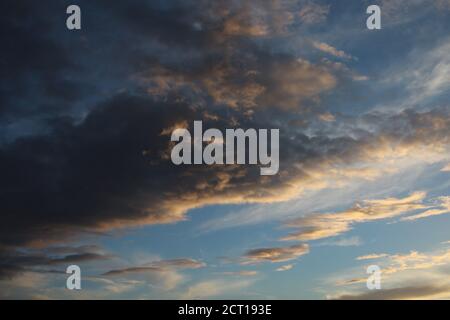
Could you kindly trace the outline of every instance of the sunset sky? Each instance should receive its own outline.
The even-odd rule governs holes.
[[[205,0],[49,1],[7,0],[0,2],[0,66],[0,299],[450,299],[450,0],[326,0]],[[192,129],[195,120],[202,120],[205,128],[279,129],[280,168],[277,175],[261,177],[259,165],[174,165],[170,159],[172,131],[177,128]],[[82,290],[67,290],[65,269],[74,263],[82,269]],[[66,29],[66,8],[73,3],[81,7],[82,30]],[[382,30],[368,30],[366,8],[373,3],[381,7]],[[367,290],[367,266],[378,265],[382,271],[382,290]]]

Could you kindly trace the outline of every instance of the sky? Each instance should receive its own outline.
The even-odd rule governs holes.
[[[450,299],[450,117],[450,0],[374,1],[276,0],[268,1],[228,0],[30,1],[1,1],[0,6],[0,75],[0,299]],[[261,176],[259,165],[174,165],[171,160],[171,132],[178,128],[192,129],[194,121],[201,120],[205,128],[279,129],[280,168],[276,175]],[[81,8],[81,30],[66,29],[66,8],[73,3]],[[68,265],[81,267],[82,290],[67,290]],[[368,5],[381,7],[381,30],[369,30],[366,25]],[[381,271],[381,290],[369,290],[366,285],[369,265],[378,265]]]

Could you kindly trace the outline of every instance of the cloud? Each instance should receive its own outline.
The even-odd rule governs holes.
[[[53,252],[18,254],[13,250],[28,247],[41,248],[92,233],[100,233],[119,228],[184,221],[189,210],[215,204],[269,204],[298,198],[306,192],[348,183],[350,179],[373,180],[391,171],[387,167],[401,158],[436,160],[447,153],[449,131],[448,108],[417,112],[409,110],[390,114],[373,113],[316,124],[317,115],[327,115],[321,104],[322,99],[340,86],[344,65],[304,58],[298,53],[273,50],[271,40],[282,41],[298,23],[309,26],[326,21],[330,7],[311,2],[269,1],[259,4],[249,1],[176,1],[170,6],[131,0],[126,2],[99,1],[85,4],[84,10],[100,14],[108,28],[84,28],[81,36],[68,41],[62,31],[58,12],[65,12],[62,4],[37,4],[33,1],[2,5],[1,26],[7,36],[3,44],[1,77],[9,80],[0,88],[1,123],[0,160],[2,183],[0,194],[0,247],[6,273],[73,262],[99,261],[108,257],[103,253],[88,249],[67,250],[61,246]],[[210,127],[283,128],[281,140],[282,164],[279,176],[263,179],[257,174],[258,168],[248,166],[176,167],[166,158],[170,145],[167,135],[174,126],[188,126],[201,118]],[[121,274],[153,274],[184,267],[174,261],[163,264],[130,268]],[[289,248],[273,248],[272,257],[253,257],[267,261],[296,258],[304,252]],[[446,82],[438,68],[433,68],[427,93],[442,93]],[[349,220],[330,224],[331,233],[339,233],[353,225]],[[321,48],[332,54],[343,55],[338,49],[321,44]],[[301,118],[305,127],[291,125],[292,118]],[[171,279],[177,279],[177,274],[170,272]]]
[[[395,300],[418,299],[434,299],[439,298],[443,296],[447,296],[450,289],[450,286],[409,286],[398,288],[375,290],[363,293],[351,295],[352,294],[345,294],[332,299],[345,300]]]
[[[113,278],[115,282],[120,281],[139,281],[149,283],[157,289],[161,289],[167,291],[175,289],[185,280],[185,276],[178,271],[182,270],[203,268],[207,265],[203,262],[188,258],[179,258],[181,259],[161,260],[152,262],[142,266],[129,267],[118,269],[114,269],[106,272],[101,275],[101,279],[106,277],[106,280]],[[111,289],[116,290],[122,288],[122,284],[117,289],[115,285]],[[131,286],[128,283],[125,289]]]
[[[378,265],[381,270],[382,284],[382,290],[367,291],[366,285],[367,275],[363,274],[355,277],[355,274],[361,273],[365,268],[359,267],[356,269],[344,271],[344,274],[334,276],[332,282],[339,287],[338,292],[328,294],[328,298],[353,299],[448,299],[449,297],[448,267],[450,262],[450,251],[447,249],[441,249],[430,252],[409,251],[409,253],[387,254],[370,254],[356,259],[361,261],[370,260],[367,263]],[[340,287],[344,285],[347,286],[346,292],[340,292]],[[351,274],[350,278],[347,277]]]
[[[332,122],[336,120],[334,115],[328,112],[327,113],[321,114],[319,115],[319,119],[326,122]]]
[[[439,103],[439,98],[443,99],[448,92],[450,81],[449,71],[450,69],[450,60],[446,53],[450,48],[450,38],[446,37],[435,46],[413,51],[405,58],[408,63],[402,64],[397,64],[386,72],[383,77],[382,85],[398,88],[400,93],[399,98],[391,101],[388,106],[384,105],[383,109],[389,108],[397,110],[411,107],[412,106],[433,106]]]
[[[386,21],[385,25],[388,27],[394,27],[403,24],[413,23],[422,18],[423,19],[425,15],[429,14],[436,15],[437,11],[444,12],[450,9],[448,0],[434,0],[430,1],[422,0],[415,0],[406,3],[400,0],[381,0],[381,9]],[[428,5],[426,10],[424,10],[424,5]]]
[[[152,262],[151,264],[158,267],[165,268],[172,268],[191,269],[196,269],[205,267],[206,265],[205,263],[197,260],[188,258],[183,258],[185,259],[179,259],[163,260]]]
[[[286,264],[288,265],[284,265],[276,269],[276,271],[281,272],[290,270],[296,265],[292,264]]]
[[[325,241],[318,244],[320,246],[336,246],[341,247],[358,246],[362,245],[363,242],[362,241],[360,238],[355,236],[356,237],[337,239],[333,241]]]
[[[441,171],[446,172],[450,172],[450,163],[448,164],[444,167],[441,169]]]
[[[0,252],[0,279],[12,279],[26,272],[59,273],[65,272],[65,266],[72,264],[81,264],[113,259],[113,255],[103,252],[98,246],[82,246],[80,247],[57,247],[28,252],[23,252],[16,250],[8,250]],[[56,267],[60,269],[52,269]]]
[[[110,270],[103,274],[106,276],[113,276],[131,274],[148,273],[165,271],[169,269],[197,269],[205,267],[206,265],[205,263],[192,259],[174,259],[172,260],[163,260],[152,262],[144,266],[131,267],[120,269]]]
[[[10,299],[25,298],[31,299],[33,295],[31,292],[35,293],[41,288],[45,288],[48,284],[48,280],[45,274],[31,271],[21,273],[21,277],[15,278],[13,281],[9,278],[0,278],[0,284],[3,290],[0,290],[0,298],[3,300]]]
[[[339,58],[348,59],[352,59],[352,56],[348,54],[341,50],[339,50],[332,46],[322,42],[313,41],[313,47],[323,52]]]
[[[121,94],[107,101],[89,114],[83,122],[74,124],[63,119],[55,120],[50,134],[24,138],[0,148],[0,159],[3,181],[8,188],[2,190],[2,219],[0,241],[5,247],[26,245],[43,246],[87,232],[96,232],[132,226],[182,221],[190,209],[216,204],[249,203],[270,203],[286,201],[297,197],[307,190],[320,190],[356,179],[368,180],[386,173],[387,168],[360,168],[360,162],[397,164],[398,159],[420,158],[426,153],[426,161],[441,161],[445,154],[448,125],[445,111],[434,110],[426,113],[405,112],[394,116],[376,115],[368,116],[372,127],[360,135],[332,137],[322,136],[307,137],[304,133],[294,131],[281,135],[281,167],[279,175],[269,179],[260,178],[257,166],[174,166],[165,155],[170,143],[161,132],[184,119],[191,125],[194,119],[202,119],[203,110],[193,110],[183,103],[159,102],[141,95]],[[332,222],[327,229],[316,230],[334,235],[350,228],[349,220],[325,218],[328,222]],[[378,204],[367,202],[360,208],[353,208],[356,219],[371,218],[362,212]],[[204,126],[227,128],[227,120],[205,119]],[[248,127],[266,127],[260,121],[240,119]],[[414,128],[409,131],[394,129],[398,126],[404,128]],[[418,148],[424,148],[422,152],[417,152]],[[407,208],[401,205],[394,208]],[[35,208],[40,208],[38,215]]]
[[[214,297],[220,296],[237,292],[251,285],[254,281],[239,279],[241,280],[235,281],[218,279],[216,280],[210,280],[202,281],[189,287],[185,292],[181,294],[181,299],[210,299]]]
[[[255,52],[255,54],[243,57],[239,51],[212,66],[203,66],[189,71],[157,66],[136,76],[142,84],[148,86],[147,92],[152,95],[163,99],[178,92],[193,92],[189,95],[196,103],[205,104],[208,97],[212,98],[215,103],[233,108],[254,109],[273,108],[287,110],[302,110],[303,106],[319,99],[321,95],[336,87],[338,80],[337,74],[340,72],[331,65],[323,63],[313,64],[306,60],[283,55],[268,55]],[[234,60],[241,61],[245,60],[249,68],[244,71],[234,66]],[[233,63],[226,61],[230,59]]]
[[[450,261],[450,250],[449,250],[428,254],[416,251],[412,251],[406,254],[389,255],[388,266],[383,268],[383,274],[394,274],[402,271],[409,270],[417,270],[434,268],[438,266],[447,265]]]
[[[401,221],[411,221],[425,218],[433,216],[441,215],[450,213],[450,197],[446,196],[443,196],[438,198],[438,204],[434,205],[432,209],[430,209],[418,214],[405,217],[401,218]]]
[[[438,269],[449,264],[450,262],[450,250],[439,250],[434,252],[426,253],[415,251],[411,251],[405,254],[371,254],[359,257],[356,259],[361,261],[368,260],[375,260],[375,262],[370,262],[379,265],[382,271],[383,278],[386,282],[391,279],[400,279],[403,274],[408,275],[413,279],[415,276],[415,272],[427,270],[431,270],[435,273],[440,273]],[[348,281],[341,282],[341,284],[352,284],[366,281],[366,278],[353,279]]]
[[[383,258],[388,256],[388,254],[370,254],[368,255],[360,256],[355,259],[357,260],[370,260]]]
[[[330,10],[330,6],[328,5],[320,5],[311,1],[303,6],[298,14],[301,20],[304,24],[311,25],[318,24],[324,22],[327,18]]]
[[[302,244],[298,245],[294,245],[289,247],[269,248],[264,248],[249,250],[245,255],[245,259],[244,264],[251,264],[265,262],[270,262],[274,263],[279,262],[284,262],[294,260],[305,254],[309,253],[309,246],[306,244]]]
[[[255,276],[259,274],[259,272],[254,270],[241,270],[241,271],[223,272],[222,274],[226,275],[235,276]]]
[[[298,140],[293,137],[286,145],[297,151],[288,154],[293,156],[292,160],[281,157],[281,174],[286,173],[286,182],[293,188],[283,189],[279,196],[286,196],[283,204],[278,201],[267,202],[240,210],[204,223],[202,229],[207,231],[270,220],[278,221],[284,217],[303,216],[309,212],[317,210],[330,210],[333,204],[342,206],[342,195],[348,201],[356,201],[355,192],[362,189],[381,188],[387,192],[369,192],[368,196],[390,196],[388,190],[398,193],[398,188],[394,191],[392,181],[400,179],[404,185],[417,179],[417,168],[424,170],[430,165],[447,159],[449,155],[446,134],[438,129],[443,127],[439,122],[447,122],[447,115],[438,115],[440,111],[435,110],[430,113],[417,114],[410,111],[398,113],[378,113],[370,114],[347,121],[326,122],[316,131],[310,128],[314,141],[324,147],[317,149],[316,143],[310,144],[304,139]],[[315,155],[325,152],[328,156],[308,158],[309,156],[304,157],[300,154],[305,148],[309,150],[321,150]],[[409,131],[414,128],[414,133],[401,140],[398,135],[401,130]],[[331,150],[342,150],[340,154],[326,152]],[[345,227],[346,223],[340,223],[331,227]],[[340,138],[328,138],[326,132]],[[324,203],[323,196],[331,200]],[[409,175],[408,182],[405,181],[405,175]],[[410,192],[405,188],[403,192]],[[425,127],[428,122],[429,128]],[[340,197],[335,196],[339,193]]]
[[[287,222],[285,225],[291,228],[298,228],[301,230],[291,234],[283,238],[283,240],[289,240],[309,241],[336,236],[351,230],[353,224],[390,218],[407,213],[411,211],[427,208],[422,202],[426,195],[426,192],[416,192],[404,198],[389,198],[377,200],[367,200],[357,204],[351,208],[342,212],[323,214],[315,214]]]

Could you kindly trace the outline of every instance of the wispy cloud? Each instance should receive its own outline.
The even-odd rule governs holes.
[[[300,17],[302,23],[309,25],[319,24],[320,23],[324,22],[327,18],[330,10],[330,6],[328,5],[322,5],[312,2],[305,4],[301,9],[299,13],[299,17]]]
[[[353,224],[390,218],[397,216],[416,210],[428,208],[422,202],[425,198],[426,192],[416,192],[404,198],[389,198],[377,200],[368,200],[358,203],[351,208],[342,212],[323,214],[315,214],[286,222],[285,226],[291,228],[299,228],[299,231],[282,238],[282,240],[291,240],[308,241],[331,237],[344,233],[351,230]]]
[[[346,59],[352,59],[352,56],[348,54],[341,50],[339,50],[332,46],[326,43],[322,42],[313,41],[313,47],[323,52],[339,58]]]
[[[249,280],[239,280],[233,281],[222,279],[216,279],[214,280],[210,280],[202,281],[191,286],[183,293],[181,295],[181,299],[208,299],[216,297],[220,295],[235,293],[253,284],[253,281]]]
[[[335,297],[329,297],[330,299],[347,300],[394,300],[417,299],[432,299],[441,298],[447,296],[450,290],[450,286],[428,285],[422,286],[409,286],[397,288],[388,289],[376,290],[355,294],[345,294]]]
[[[251,264],[265,262],[273,262],[271,263],[280,262],[284,262],[294,260],[305,254],[309,253],[309,246],[306,244],[301,244],[288,247],[262,248],[250,250],[244,255],[245,259],[244,264]]]
[[[354,236],[354,237],[338,239],[326,241],[323,241],[317,244],[319,246],[330,246],[345,247],[360,246],[364,243],[363,242],[360,237]]]
[[[255,270],[241,270],[239,271],[234,271],[224,272],[221,274],[232,276],[255,276],[259,274],[259,272]]]
[[[433,216],[441,215],[450,213],[450,197],[448,196],[442,196],[444,197],[439,197],[436,205],[435,205],[430,209],[418,214],[405,217],[401,218],[401,221],[411,221],[425,218]]]
[[[144,266],[130,267],[118,269],[107,271],[104,275],[108,276],[112,276],[128,274],[141,273],[154,272],[163,271],[169,269],[196,269],[205,267],[206,265],[205,263],[192,259],[175,259],[171,260],[162,260],[149,263]]]
[[[383,254],[370,254],[362,256],[357,257],[356,260],[371,260],[383,258],[388,256],[388,254],[387,254],[381,253]]]
[[[280,267],[276,269],[276,271],[281,272],[291,270],[293,268],[294,268],[295,265],[293,264],[288,264],[286,265],[280,266]]]

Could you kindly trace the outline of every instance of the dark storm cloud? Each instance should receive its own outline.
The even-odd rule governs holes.
[[[46,119],[63,115],[77,116],[79,120],[94,107],[93,101],[101,100],[120,90],[149,85],[131,80],[144,76],[152,82],[161,77],[160,70],[169,70],[173,76],[165,81],[173,82],[180,78],[189,83],[192,92],[173,90],[169,94],[180,96],[184,99],[192,95],[206,98],[202,103],[236,105],[254,107],[268,99],[272,106],[278,99],[282,107],[288,102],[290,107],[306,98],[314,98],[333,87],[333,76],[330,71],[295,63],[295,57],[270,56],[265,52],[271,49],[263,47],[253,41],[262,37],[273,37],[285,30],[284,24],[294,23],[297,18],[282,19],[295,7],[291,1],[266,1],[256,4],[250,1],[192,1],[146,2],[133,0],[125,2],[97,1],[68,1],[39,3],[35,1],[24,1],[1,4],[1,27],[2,43],[0,109],[0,132],[4,141],[10,141],[19,136],[46,131]],[[68,31],[65,26],[66,8],[68,4],[79,4],[82,9],[82,29],[78,31]],[[277,72],[278,65],[298,79],[296,85],[310,88],[306,94],[292,92]],[[258,70],[265,65],[271,68],[267,70]],[[199,85],[202,92],[197,91]]]
[[[78,34],[65,31],[65,3],[15,2],[1,3],[2,57],[0,111],[10,124],[37,117],[45,130],[21,137],[21,126],[9,132],[8,125],[0,128],[15,139],[9,139],[0,145],[0,249],[30,245],[41,246],[89,232],[144,224],[167,223],[183,220],[189,209],[215,204],[285,201],[298,194],[299,189],[319,183],[314,177],[334,166],[344,166],[364,159],[386,147],[420,143],[442,145],[448,143],[449,116],[446,110],[423,113],[405,112],[395,116],[373,115],[356,131],[351,124],[342,135],[330,134],[343,129],[337,125],[327,134],[310,134],[313,130],[288,125],[285,120],[294,113],[308,126],[311,115],[304,113],[304,103],[316,107],[321,95],[334,88],[339,79],[339,69],[324,62],[314,63],[284,54],[276,54],[256,40],[285,34],[298,17],[289,17],[290,7],[279,4],[285,1],[266,1],[255,11],[254,2],[196,1],[151,2],[133,1],[82,1],[83,29]],[[276,177],[260,177],[258,167],[242,166],[174,166],[168,157],[170,136],[161,134],[182,123],[192,126],[193,120],[203,120],[206,128],[281,128],[281,170]],[[18,256],[17,269],[33,264],[53,264],[47,257]],[[98,258],[84,253],[75,252],[58,258],[60,262]],[[275,16],[263,14],[274,11]]]
[[[104,229],[138,223],[161,223],[182,220],[187,208],[223,201],[251,201],[265,196],[272,184],[283,184],[280,178],[261,182],[257,168],[233,166],[206,166],[194,167],[173,165],[167,155],[169,148],[169,137],[160,133],[185,120],[191,126],[194,119],[204,119],[204,110],[195,110],[184,104],[155,101],[146,96],[124,94],[116,97],[94,109],[81,124],[75,125],[66,118],[56,119],[49,123],[51,134],[21,138],[0,148],[0,163],[3,183],[0,192],[2,219],[0,241],[1,245],[23,245],[30,242],[36,245],[43,245],[63,236],[71,236],[74,232]],[[219,113],[218,120],[205,121],[205,126],[224,128],[229,126],[229,120],[223,120]],[[248,123],[245,119],[240,123],[245,127],[259,127],[258,123]],[[249,185],[246,192],[239,191],[241,185]]]
[[[56,34],[64,31],[65,15],[65,7],[63,2],[53,2],[39,3],[35,1],[7,1],[0,4],[1,17],[0,22],[0,35],[2,51],[0,62],[0,76],[1,80],[0,93],[0,119],[13,121],[15,116],[20,116],[43,113],[57,107],[55,104],[61,103],[66,100],[75,98],[80,95],[86,85],[68,77],[69,73],[75,72],[79,66],[75,60],[71,57],[74,53],[56,38]]]
[[[297,188],[315,183],[310,174],[324,169],[324,165],[343,166],[369,158],[373,152],[378,157],[391,142],[399,152],[423,143],[440,147],[448,143],[448,119],[446,111],[437,111],[421,114],[410,112],[392,117],[380,115],[370,117],[373,133],[366,131],[358,137],[309,137],[286,127],[281,136],[281,168],[279,176],[261,178],[257,166],[174,166],[167,156],[170,144],[169,137],[160,133],[183,121],[192,126],[193,120],[204,119],[205,127],[226,128],[231,123],[220,114],[213,120],[204,118],[204,110],[192,108],[182,103],[156,102],[147,96],[122,94],[95,108],[81,124],[75,125],[65,119],[53,120],[51,134],[18,139],[0,149],[0,164],[2,179],[0,194],[0,207],[2,214],[0,241],[2,245],[46,244],[55,239],[81,231],[101,230],[138,224],[167,223],[182,220],[187,210],[200,206],[217,203],[269,202],[286,200],[298,193]],[[242,118],[240,125],[244,128],[271,127],[268,123],[260,123]],[[396,131],[398,122],[410,131]]]

